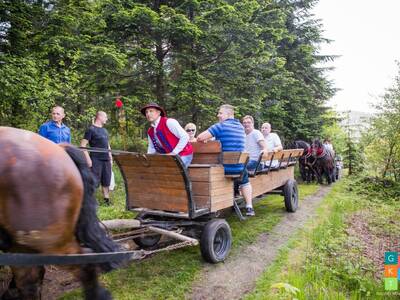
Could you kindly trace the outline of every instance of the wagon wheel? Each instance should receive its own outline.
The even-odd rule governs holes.
[[[161,238],[161,234],[157,234],[147,235],[143,234],[143,235],[132,239],[140,248],[146,249],[154,247],[159,242]]]
[[[229,224],[225,220],[221,219],[213,219],[207,223],[202,232],[200,243],[200,247],[203,258],[208,262],[213,263],[217,263],[225,260],[231,248],[232,241],[232,237],[231,230]]]
[[[284,198],[286,210],[289,212],[294,212],[297,210],[298,206],[298,192],[297,183],[294,179],[289,179],[284,186],[283,189]]]

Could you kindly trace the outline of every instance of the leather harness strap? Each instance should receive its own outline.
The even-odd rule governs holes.
[[[98,253],[78,254],[60,255],[46,255],[30,253],[6,253],[0,254],[0,265],[17,266],[28,266],[51,265],[71,265],[92,264],[96,264],[108,262],[116,262],[132,260],[138,260],[144,258],[147,254],[145,250],[136,250],[132,251],[124,251],[118,252]]]

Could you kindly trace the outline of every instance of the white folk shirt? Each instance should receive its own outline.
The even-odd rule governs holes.
[[[177,120],[170,118],[168,118],[166,123],[167,127],[171,132],[174,135],[179,139],[179,141],[175,148],[173,149],[172,153],[176,155],[180,153],[187,144],[189,140],[189,136],[187,133],[181,126]],[[147,152],[148,154],[152,154],[157,153],[152,141],[151,140],[149,136],[148,137],[148,147]],[[154,129],[154,135],[159,145],[161,145],[161,144],[157,137],[156,133],[156,129],[160,121],[161,117],[159,117],[154,124],[150,124]]]

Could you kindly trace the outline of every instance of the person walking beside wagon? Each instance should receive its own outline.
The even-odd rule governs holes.
[[[268,152],[265,140],[263,134],[258,130],[254,128],[254,119],[251,115],[247,115],[242,118],[242,123],[244,127],[246,135],[246,151],[249,152],[249,161],[246,168],[250,171],[254,171],[257,165],[259,157],[261,152]]]
[[[172,118],[167,118],[164,108],[155,103],[149,103],[140,110],[142,113],[150,123],[150,127],[147,132],[148,136],[148,148],[147,153],[151,154],[160,153],[158,154],[179,155],[185,167],[189,166],[193,158],[193,148],[189,141],[189,136],[181,126],[178,121]]]
[[[245,150],[245,143],[246,137],[244,129],[240,121],[234,118],[234,107],[231,105],[225,104],[219,107],[218,116],[219,122],[213,125],[203,132],[197,137],[197,142],[206,142],[214,137],[221,142],[222,151],[230,151],[234,152],[239,151],[241,152]],[[246,216],[254,216],[255,214],[252,203],[252,188],[248,176],[248,172],[243,164],[224,164],[225,175],[235,175],[243,173],[242,180],[235,179],[235,186],[239,188],[241,191],[246,203]]]
[[[65,116],[63,107],[59,106],[54,106],[51,115],[53,119],[41,125],[39,129],[39,135],[40,135],[52,141],[57,144],[64,143],[71,143],[71,135],[70,128],[68,127],[62,122]]]
[[[98,152],[92,152],[84,151],[88,164],[92,169],[102,187],[102,191],[105,205],[110,205],[110,189],[109,189],[112,173],[112,155],[110,151]],[[107,114],[102,111],[98,111],[96,114],[94,123],[87,129],[81,142],[81,147],[86,147],[89,143],[90,147],[107,150],[111,150],[108,133],[104,126],[108,119]]]

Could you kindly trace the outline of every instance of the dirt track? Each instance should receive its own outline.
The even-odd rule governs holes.
[[[300,228],[311,218],[316,215],[316,209],[326,194],[330,191],[331,187],[322,185],[316,193],[303,199],[297,212],[293,214],[286,214],[280,222],[275,226],[271,232],[259,236],[257,242],[242,248],[237,251],[237,256],[230,256],[225,263],[214,265],[207,265],[202,272],[200,279],[193,286],[191,294],[187,295],[186,299],[203,300],[216,299],[220,300],[227,299],[240,299],[254,288],[257,279],[269,265],[273,262],[280,250],[296,232],[298,228]]]

